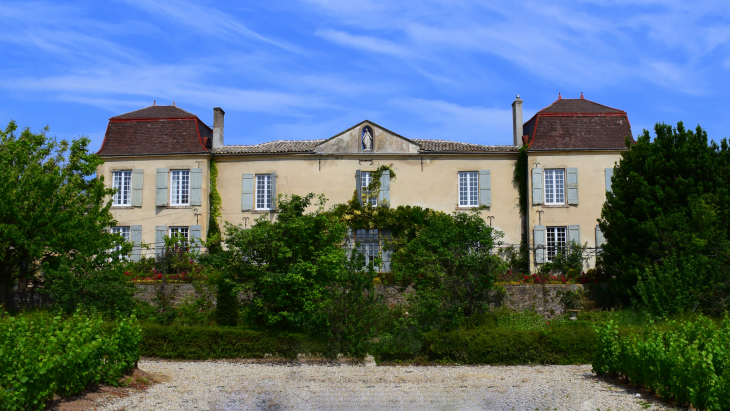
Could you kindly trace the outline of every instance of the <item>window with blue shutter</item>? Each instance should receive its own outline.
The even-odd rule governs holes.
[[[614,168],[606,168],[605,171],[605,188],[607,192],[612,192],[612,178],[614,170]]]
[[[578,186],[578,168],[567,168],[567,204],[572,205],[576,205],[579,203]]]
[[[134,169],[132,173],[132,198],[131,205],[135,207],[142,207],[143,182],[143,169]]]
[[[380,180],[381,188],[380,186],[380,191],[378,195],[378,204],[381,204],[387,207],[390,203],[390,170],[384,170],[381,175]]]
[[[254,202],[254,174],[242,174],[242,186],[241,209],[243,211],[249,211],[253,210]]]
[[[532,205],[539,205],[544,203],[543,188],[543,168],[532,168]]]
[[[190,205],[195,206],[202,206],[202,181],[203,181],[201,168],[194,168],[190,170]]]
[[[131,241],[133,245],[131,257],[131,261],[139,261],[141,256],[142,229],[142,225],[131,225]]]
[[[168,206],[169,202],[168,191],[168,169],[156,169],[156,206]]]
[[[491,179],[490,170],[479,170],[479,195],[480,205],[484,206],[491,207]]]
[[[541,264],[545,262],[546,248],[546,227],[542,225],[535,225],[533,231],[533,243],[535,255],[535,263]]]

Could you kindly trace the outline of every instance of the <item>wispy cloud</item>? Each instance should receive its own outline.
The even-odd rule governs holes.
[[[406,49],[392,42],[368,36],[355,35],[341,31],[327,29],[329,30],[318,30],[315,34],[326,39],[339,44],[353,47],[359,49],[380,53],[395,55],[404,55],[408,54]]]

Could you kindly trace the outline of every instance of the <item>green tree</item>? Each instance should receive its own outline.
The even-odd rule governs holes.
[[[448,327],[461,324],[464,319],[488,310],[489,296],[498,273],[506,268],[504,261],[497,255],[492,252],[496,239],[500,238],[500,233],[488,226],[478,213],[456,213],[452,216],[444,213],[434,212],[427,217],[423,228],[419,230],[415,238],[400,247],[393,255],[393,270],[402,285],[412,285],[416,292],[409,297],[413,307],[412,314],[417,316],[421,327],[427,329],[433,327]]]
[[[663,313],[694,308],[700,305],[710,308],[721,308],[727,292],[729,254],[728,231],[728,159],[729,155],[727,141],[723,140],[720,145],[709,141],[706,133],[699,125],[694,132],[686,129],[681,122],[675,128],[663,123],[655,125],[656,137],[652,140],[648,131],[644,131],[635,144],[630,144],[615,168],[612,180],[612,192],[608,192],[599,223],[607,242],[600,260],[600,267],[613,283],[611,288],[621,302],[627,304],[634,300],[656,312]]]
[[[103,177],[92,178],[104,160],[88,151],[89,138],[79,138],[70,143],[65,140],[58,141],[47,136],[47,128],[36,134],[25,128],[18,135],[16,123],[10,122],[6,129],[0,132],[0,230],[0,300],[4,305],[9,303],[9,292],[17,280],[35,279],[39,268],[44,265],[50,270],[65,266],[75,266],[78,261],[87,266],[103,266],[110,260],[117,260],[132,249],[121,236],[109,233],[108,228],[116,223],[109,210],[111,203],[109,196],[115,192],[104,185]]]

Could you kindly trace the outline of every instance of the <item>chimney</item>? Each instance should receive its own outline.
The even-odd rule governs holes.
[[[519,95],[517,95],[515,100],[512,104],[513,120],[513,144],[516,146],[522,146],[523,126],[523,121],[522,106],[523,100],[521,100]]]
[[[217,148],[223,147],[224,143],[224,118],[225,112],[219,107],[214,108],[213,140],[212,146],[214,149]]]

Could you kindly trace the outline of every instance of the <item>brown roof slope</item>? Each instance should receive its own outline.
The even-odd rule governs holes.
[[[213,154],[239,154],[262,153],[302,153],[313,152],[315,146],[325,140],[318,139],[316,140],[279,140],[253,145],[228,145],[214,149]]]
[[[155,105],[113,117],[111,119],[158,119],[181,118],[197,117],[196,115],[191,113],[176,106],[171,106]]]
[[[470,143],[457,142],[445,140],[413,139],[413,141],[420,146],[422,152],[427,152],[431,151],[440,152],[513,152],[519,151],[519,147],[510,145],[482,145]]]
[[[539,111],[523,126],[524,134],[529,136],[529,148],[546,150],[555,149],[626,149],[625,139],[629,136],[633,141],[630,123],[626,112],[612,108],[584,99],[581,94],[580,99],[564,99],[560,98],[549,106]]]
[[[119,155],[180,154],[207,153],[212,139],[212,130],[193,114],[174,106],[153,106],[110,118],[104,141],[101,148],[97,154],[113,156]]]

